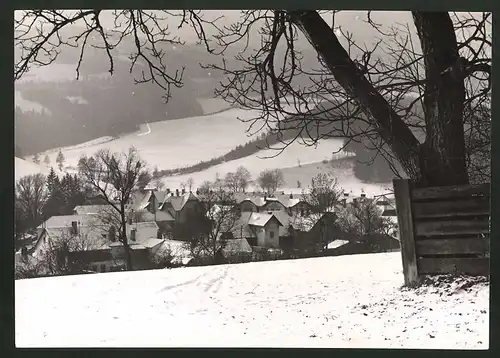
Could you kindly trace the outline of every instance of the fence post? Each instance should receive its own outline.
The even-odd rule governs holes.
[[[394,179],[393,184],[395,197],[401,248],[404,280],[406,286],[417,283],[419,280],[414,234],[413,219],[411,201],[411,182],[407,179]]]

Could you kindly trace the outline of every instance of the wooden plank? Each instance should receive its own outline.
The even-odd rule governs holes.
[[[476,197],[485,197],[489,198],[490,194],[490,183],[484,184],[470,185],[452,186],[436,187],[420,188],[415,188],[412,192],[412,201],[420,201],[440,199],[452,199]]]
[[[489,234],[490,230],[490,226],[488,218],[484,220],[451,220],[443,221],[439,220],[427,221],[417,221],[414,223],[415,227],[415,235],[422,237],[444,236],[463,235],[472,235]]]
[[[414,202],[412,207],[415,220],[421,219],[438,218],[448,218],[479,215],[489,216],[490,212],[490,203],[488,198],[472,198],[455,201],[420,202]]]
[[[490,242],[489,238],[484,239],[471,237],[472,238],[448,239],[440,239],[418,240],[416,242],[416,251],[417,257],[428,255],[449,255],[453,254],[457,255],[466,254],[486,254],[489,250],[489,246]]]
[[[417,283],[419,280],[419,274],[417,268],[417,264],[414,234],[412,208],[410,199],[411,197],[411,184],[409,180],[405,179],[395,179],[393,182],[397,211],[398,223],[401,245],[402,260],[405,285],[411,285]]]
[[[463,274],[475,276],[480,275],[489,275],[489,258],[420,258],[418,261],[419,274],[423,275],[442,274]]]

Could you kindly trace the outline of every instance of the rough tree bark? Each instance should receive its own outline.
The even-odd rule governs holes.
[[[447,13],[430,13],[414,12],[413,16],[423,48],[428,83],[426,88],[425,111],[427,130],[427,141],[421,145],[409,128],[390,105],[368,80],[352,60],[332,30],[316,11],[290,11],[290,19],[304,34],[328,67],[335,79],[353,99],[357,100],[371,119],[372,123],[383,140],[387,143],[409,177],[423,186],[439,186],[468,183],[465,159],[465,151],[462,115],[465,96],[464,77],[457,73],[457,64],[460,64],[456,39],[451,19]]]
[[[463,64],[458,51],[457,40],[450,16],[445,12],[424,12],[412,11],[414,21],[421,44],[424,57],[426,80],[424,100],[424,107],[426,127],[426,139],[422,146],[421,163],[424,185],[443,185],[468,184],[468,176],[467,172],[463,120],[465,92]]]

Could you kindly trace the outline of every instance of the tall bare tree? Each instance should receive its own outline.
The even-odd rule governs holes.
[[[191,177],[189,177],[186,182],[188,189],[191,192],[193,190],[194,184],[194,179]]]
[[[103,197],[106,202],[114,211],[119,219],[119,227],[117,227],[118,240],[123,244],[127,263],[127,269],[133,269],[132,258],[129,242],[127,236],[128,203],[132,193],[138,182],[140,176],[147,171],[146,164],[140,157],[135,148],[131,147],[127,153],[112,153],[108,150],[99,150],[93,157],[93,161],[87,160],[84,156],[80,161],[80,174],[84,181]]]
[[[228,237],[234,228],[239,217],[239,213],[236,209],[236,201],[233,193],[222,186],[211,183],[205,183],[207,189],[200,192],[198,196],[203,204],[203,211],[199,213],[198,219],[196,224],[198,231],[190,238],[190,242],[187,245],[190,250],[193,257],[198,258],[207,257],[213,262],[225,247],[227,242]]]
[[[274,192],[285,183],[282,171],[279,169],[275,169],[273,170],[266,170],[262,171],[257,179],[258,185],[265,191],[272,193]]]
[[[236,179],[238,184],[238,191],[240,191],[245,192],[248,187],[249,186],[252,179],[252,176],[250,172],[243,166],[239,166],[236,171],[235,176]]]
[[[43,216],[43,208],[48,196],[48,191],[46,185],[46,177],[42,174],[33,174],[20,178],[16,185],[16,203],[18,206],[20,213],[25,219],[25,224],[27,228],[34,228],[41,223]]]
[[[368,198],[356,198],[353,202],[348,204],[343,210],[338,211],[338,223],[341,229],[347,233],[359,237],[364,235],[379,234],[384,234],[393,235],[396,227],[395,223],[390,218],[382,216],[382,212],[381,208],[377,206],[375,200]]]
[[[463,184],[469,181],[467,169],[473,162],[467,150],[471,129],[477,132],[478,126],[464,126],[479,104],[489,113],[491,87],[491,13],[473,14],[412,11],[410,22],[387,29],[374,22],[370,11],[364,21],[372,26],[381,39],[368,49],[353,41],[353,36],[337,25],[327,23],[326,18],[334,19],[338,11],[314,11],[254,10],[242,11],[239,20],[230,26],[218,26],[217,21],[207,20],[202,11],[156,11],[128,10],[114,11],[115,27],[108,30],[101,25],[101,10],[72,11],[40,10],[23,11],[15,20],[15,45],[20,53],[14,67],[15,79],[20,78],[33,65],[47,65],[54,61],[62,47],[81,45],[81,54],[77,69],[78,73],[89,36],[94,33],[100,38],[100,44],[94,46],[105,51],[110,60],[110,72],[113,73],[113,49],[129,36],[133,39],[136,47],[131,57],[132,68],[140,58],[148,67],[138,82],[151,81],[163,87],[169,98],[171,85],[180,87],[182,79],[178,72],[168,74],[163,61],[164,52],[160,42],[176,43],[180,40],[168,35],[166,22],[193,29],[206,49],[213,54],[221,54],[234,45],[240,49],[236,59],[239,63],[229,65],[227,61],[206,67],[221,71],[228,77],[216,93],[224,99],[243,108],[257,109],[261,115],[248,121],[251,127],[266,127],[280,139],[285,147],[297,139],[307,145],[313,145],[323,138],[340,137],[364,141],[389,160],[394,168],[401,167],[406,175],[424,185],[440,185]],[[305,37],[318,55],[317,68],[303,67],[300,40]],[[70,38],[60,36],[62,29],[79,22],[84,30]],[[248,50],[248,39],[256,33],[255,28],[262,46]]]
[[[304,200],[310,205],[314,214],[323,214],[330,211],[333,212],[336,205],[340,202],[340,198],[343,192],[339,185],[337,180],[332,173],[319,173],[311,179],[311,183],[310,185],[303,195]]]
[[[56,158],[56,161],[58,165],[59,170],[61,171],[63,168],[64,163],[65,161],[65,157],[61,150],[60,149]]]

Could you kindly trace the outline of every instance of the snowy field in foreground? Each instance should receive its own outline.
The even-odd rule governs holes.
[[[420,348],[447,349],[488,348],[489,290],[488,285],[475,285],[468,291],[456,291],[434,288],[421,288],[416,291],[402,291],[401,253],[389,253],[203,267],[123,273],[114,273],[68,277],[21,280],[15,282],[16,340],[17,347],[231,347],[305,347]]]

